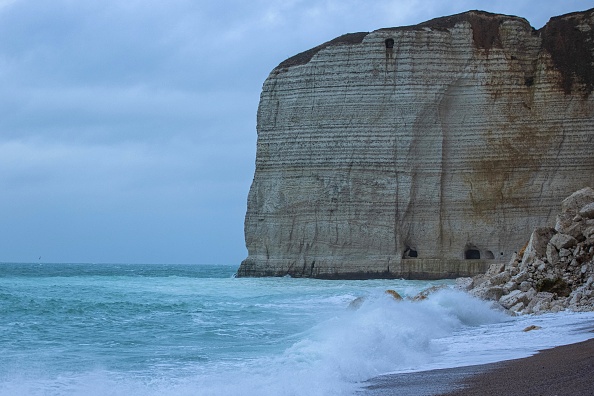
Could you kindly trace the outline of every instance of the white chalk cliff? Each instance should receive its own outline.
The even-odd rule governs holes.
[[[524,18],[474,11],[429,21],[418,25],[344,35],[285,61],[272,71],[264,84],[258,112],[256,170],[248,198],[245,233],[248,256],[238,269],[238,276],[297,276],[327,278],[441,278],[473,275],[485,271],[494,260],[507,262],[536,228],[554,222],[559,202],[572,192],[594,184],[594,9],[552,18],[544,28],[535,31]]]

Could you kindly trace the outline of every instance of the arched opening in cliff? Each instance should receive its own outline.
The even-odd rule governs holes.
[[[488,250],[485,253],[485,258],[488,259],[494,259],[495,257],[494,258],[494,253],[492,251]]]
[[[481,257],[480,252],[478,249],[474,248],[467,248],[465,251],[465,259],[480,259]]]
[[[403,259],[418,258],[418,253],[416,249],[412,248],[411,248],[407,246],[403,254]]]
[[[385,45],[386,49],[393,49],[394,45],[394,39],[390,38],[389,38],[385,40]]]

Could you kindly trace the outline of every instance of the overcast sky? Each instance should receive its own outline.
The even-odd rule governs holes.
[[[191,1],[187,0],[0,0],[0,262],[74,262],[238,264],[246,255],[243,232],[247,195],[254,171],[256,136],[256,112],[262,83],[272,69],[284,59],[345,33],[414,24],[433,18],[476,9],[525,17],[538,29],[552,16],[593,7],[592,1],[563,0],[463,1],[423,0],[250,0]]]

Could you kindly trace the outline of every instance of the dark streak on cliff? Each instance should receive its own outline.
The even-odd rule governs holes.
[[[517,18],[493,14],[481,11],[471,11],[469,12],[455,15],[447,17],[439,18],[422,23],[417,26],[422,27],[427,27],[438,30],[444,30],[452,28],[457,24],[465,21],[471,24],[473,32],[473,40],[476,47],[487,51],[493,48],[501,48],[501,41],[499,33],[499,27],[505,18]]]
[[[555,66],[562,74],[561,86],[566,94],[570,94],[575,80],[584,85],[584,95],[588,97],[594,88],[594,30],[581,30],[577,27],[584,18],[591,17],[594,12],[594,8],[586,11],[568,14],[552,18],[539,32],[543,41],[543,48],[549,52]]]
[[[351,33],[345,34],[327,42],[289,58],[279,64],[274,70],[276,72],[282,71],[282,69],[298,65],[307,64],[313,57],[317,53],[321,50],[331,46],[346,44],[358,44],[362,42],[365,36],[367,36],[368,32],[359,32],[355,33]]]

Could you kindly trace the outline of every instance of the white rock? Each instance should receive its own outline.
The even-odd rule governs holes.
[[[494,285],[499,285],[503,284],[507,282],[511,279],[511,276],[509,272],[505,271],[504,271],[490,278],[491,283]]]
[[[580,301],[582,299],[583,295],[581,292],[575,292],[570,296],[570,300],[569,304],[572,305],[577,305]]]
[[[550,240],[550,244],[554,246],[559,250],[563,248],[569,248],[575,246],[577,243],[576,239],[572,236],[560,233],[556,233]]]
[[[512,278],[516,283],[521,283],[525,281],[529,278],[529,272],[526,270],[522,270],[516,275]]]
[[[563,212],[568,212],[574,215],[581,209],[585,206],[589,204],[594,202],[594,190],[590,187],[585,187],[585,188],[578,190],[562,201],[561,207]]]
[[[557,222],[555,228],[558,231],[573,236],[577,239],[587,225],[583,224],[583,221],[577,222],[573,222],[573,220],[581,208],[594,201],[594,191],[591,187],[586,187],[574,193],[562,202],[562,212],[557,217]]]
[[[553,265],[556,265],[559,261],[559,254],[558,250],[555,246],[548,242],[546,252],[547,261]]]
[[[505,293],[508,293],[519,288],[519,285],[515,282],[510,280],[510,281],[504,284],[503,287]]]
[[[498,301],[504,294],[504,292],[503,287],[499,286],[494,286],[490,287],[486,290],[483,298],[490,300]]]
[[[581,208],[579,212],[579,215],[584,218],[590,218],[590,219],[594,218],[594,202],[590,203]]]
[[[520,284],[519,289],[523,292],[527,292],[532,286],[530,282],[524,281]]]
[[[461,278],[457,278],[455,281],[455,287],[460,290],[464,290],[466,291],[472,288],[473,284],[473,278],[469,277],[463,277]]]
[[[527,293],[522,292],[519,290],[513,290],[508,294],[503,296],[499,299],[499,303],[506,308],[510,308],[520,302],[522,302],[527,305],[528,303]]]
[[[560,258],[565,258],[571,256],[572,252],[568,249],[564,248],[562,248],[559,250],[559,254]]]
[[[583,246],[579,245],[575,247],[575,248],[572,252],[573,256],[577,256],[582,254],[583,252],[582,250]]]
[[[492,264],[491,264],[485,274],[486,276],[490,278],[504,271],[505,267],[505,263],[497,262]]]
[[[525,250],[522,260],[521,268],[524,268],[529,265],[535,263],[535,260],[546,256],[546,248],[548,243],[552,237],[555,233],[554,229],[546,227],[540,227],[535,230],[532,234],[528,244]]]

